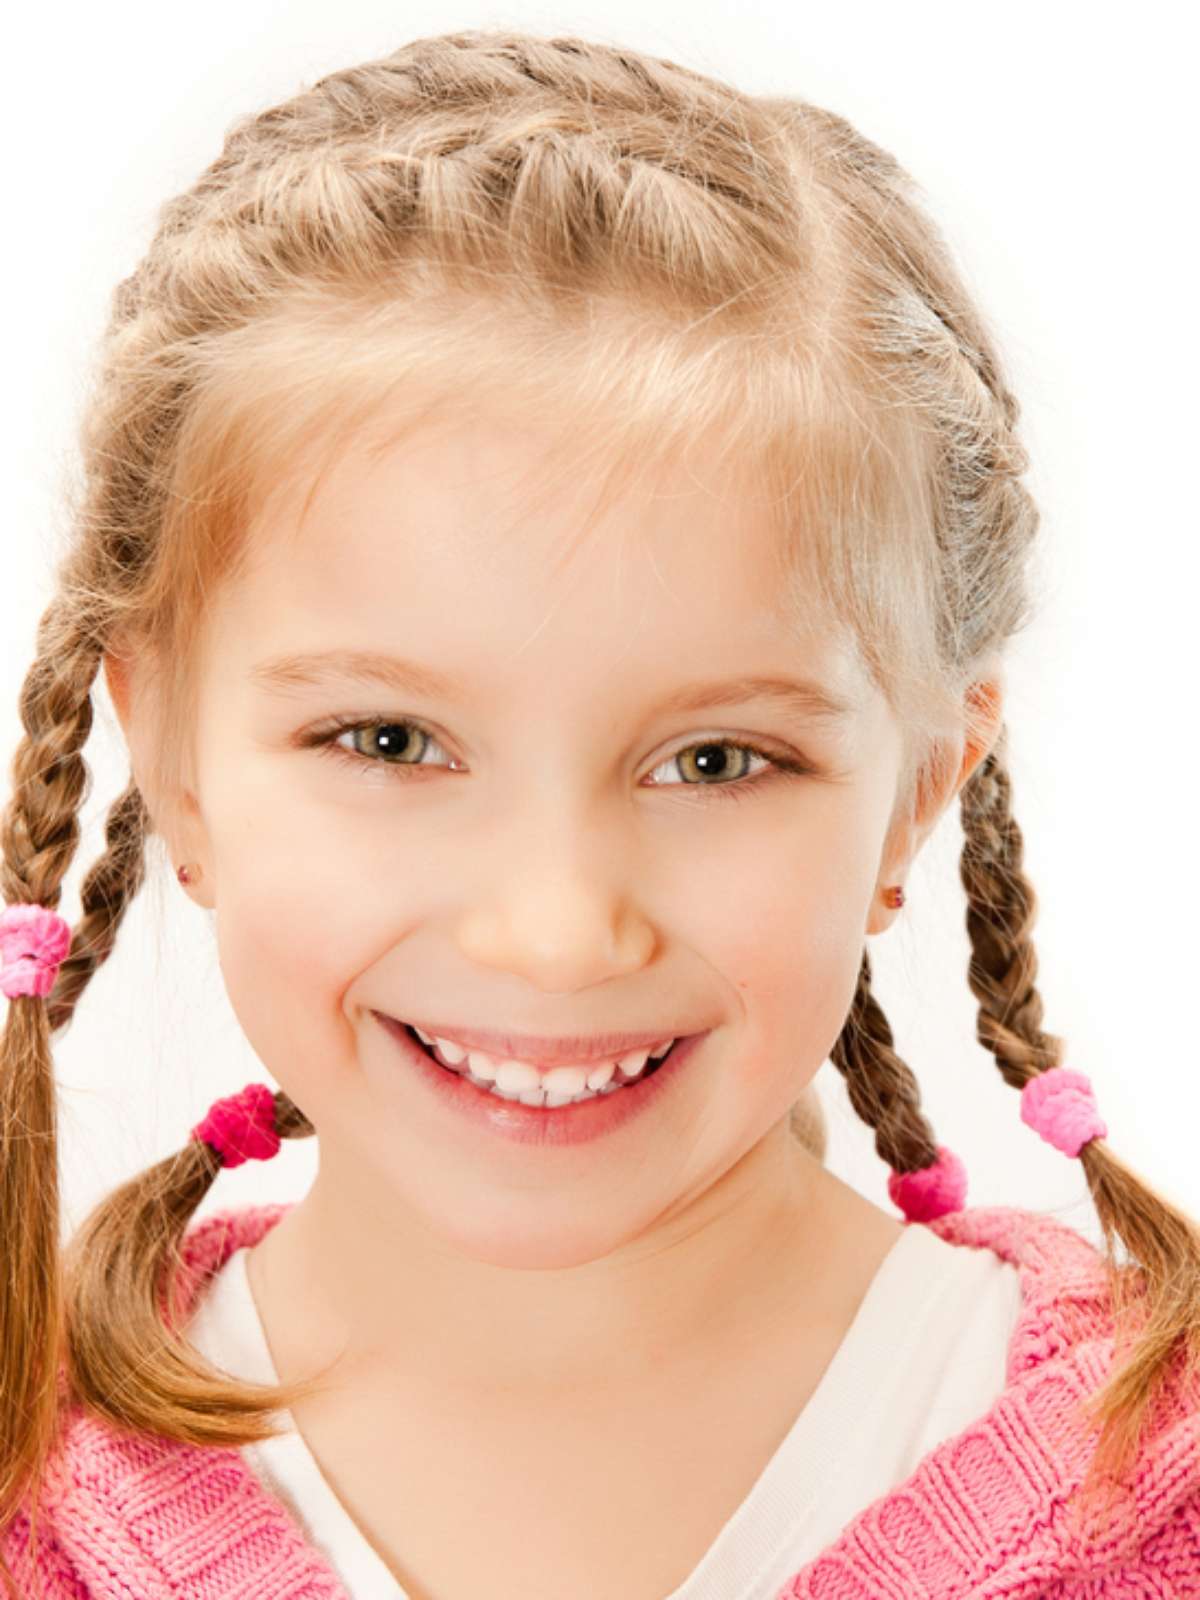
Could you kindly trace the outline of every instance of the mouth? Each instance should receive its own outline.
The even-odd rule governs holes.
[[[373,1010],[376,1019],[438,1107],[437,1117],[449,1117],[491,1139],[542,1149],[577,1149],[650,1117],[652,1108],[665,1106],[711,1030],[661,1039],[659,1059],[640,1049],[617,1058],[576,1065],[551,1065],[543,1072],[517,1059],[499,1060],[482,1051],[466,1051],[448,1039],[426,1037],[414,1025]]]
[[[672,1039],[668,1049],[657,1058],[646,1056],[645,1067],[628,1075],[618,1062],[590,1062],[590,1067],[611,1066],[611,1074],[606,1083],[586,1093],[586,1098],[594,1098],[600,1094],[610,1094],[631,1083],[639,1083],[660,1071],[670,1059],[683,1035]],[[428,1045],[409,1022],[400,1022],[400,1026],[417,1048],[449,1077],[464,1078],[482,1090],[501,1095],[492,1079],[480,1077],[470,1068],[470,1053],[453,1066],[442,1059],[433,1045]],[[587,1066],[580,1065],[574,1069],[587,1075]],[[562,1104],[573,1104],[575,1098],[562,1098]],[[519,1095],[514,1093],[511,1098],[517,1099]]]

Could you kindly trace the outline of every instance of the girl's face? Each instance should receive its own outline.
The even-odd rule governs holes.
[[[379,1217],[402,1218],[456,1253],[507,1266],[562,1266],[606,1256],[708,1200],[728,1175],[787,1147],[787,1112],[829,1053],[851,1004],[865,936],[891,921],[877,891],[902,875],[907,858],[884,860],[902,750],[898,725],[848,657],[827,640],[802,640],[786,626],[763,518],[730,488],[673,469],[621,499],[580,536],[595,494],[566,476],[530,515],[519,510],[523,473],[540,465],[547,441],[519,420],[478,417],[415,435],[373,460],[356,450],[341,457],[305,513],[284,499],[258,532],[252,567],[220,600],[204,640],[190,829],[175,858],[202,864],[196,895],[214,909],[220,961],[233,1007],[258,1057],[319,1130],[321,1177]],[[707,1036],[651,1110],[592,1142],[548,1146],[512,1142],[446,1110],[375,1014],[539,1035],[587,1035],[614,1030]],[[369,683],[337,669],[309,682],[271,680],[270,663],[321,652],[386,656],[447,687]],[[745,686],[748,678],[809,680],[850,706],[836,719]],[[670,709],[671,698],[696,690],[692,709]],[[809,770],[772,769],[766,755]],[[338,717],[368,726],[338,732]]]

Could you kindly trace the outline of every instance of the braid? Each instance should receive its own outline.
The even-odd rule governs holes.
[[[972,947],[967,979],[979,1002],[977,1037],[995,1055],[1002,1077],[1018,1091],[1034,1076],[1062,1064],[1064,1045],[1060,1038],[1041,1032],[1044,1004],[1034,984],[1038,963],[1030,935],[1038,907],[1034,890],[1022,871],[1023,836],[1011,812],[1011,784],[1006,765],[1006,729],[1002,731],[997,743],[964,786],[961,801],[964,840],[959,869],[968,900],[966,923]]]
[[[920,1109],[920,1090],[914,1073],[895,1051],[893,1034],[884,1011],[871,991],[871,967],[868,952],[864,948],[857,987],[847,1019],[829,1057],[844,1078],[851,1104],[857,1115],[875,1131],[875,1152],[897,1173],[924,1169],[934,1162],[938,1148],[931,1128]]]
[[[1200,1276],[1179,1266],[1200,1254],[1200,1239],[1194,1221],[1132,1174],[1099,1137],[1086,1144],[1079,1157],[1107,1243],[1106,1266],[1119,1342],[1133,1330],[1124,1318],[1130,1312],[1140,1338],[1103,1390],[1089,1397],[1084,1408],[1106,1429],[1093,1460],[1089,1484],[1098,1487],[1105,1468],[1119,1476],[1137,1447],[1143,1428],[1152,1421],[1155,1402],[1181,1370],[1186,1383],[1200,1371]],[[962,788],[961,807],[964,837],[959,869],[968,900],[966,923],[972,949],[967,978],[979,1002],[977,1037],[994,1055],[1004,1081],[1017,1090],[1063,1062],[1064,1040],[1042,1031],[1043,1003],[1035,984],[1037,959],[1031,936],[1037,908],[1036,894],[1022,870],[1023,838],[1011,809],[1011,782],[1006,763],[1007,731],[1005,727]],[[853,1109],[876,1133],[876,1152],[899,1174],[932,1167],[938,1146],[919,1108],[919,1090],[912,1072],[894,1051],[892,1029],[870,989],[870,962],[864,951],[856,995],[830,1059],[844,1076]],[[1129,1246],[1130,1265],[1121,1265],[1115,1256],[1119,1240]]]
[[[53,605],[45,612],[38,630],[37,657],[27,673],[19,700],[19,713],[27,735],[19,743],[12,762],[13,792],[1,824],[0,888],[7,903],[30,902],[52,908],[58,905],[62,881],[79,841],[78,808],[87,794],[89,775],[80,754],[93,724],[90,687],[100,664],[100,648],[68,620],[65,606]]]
[[[286,1139],[304,1138],[315,1134],[315,1127],[307,1116],[291,1099],[284,1090],[277,1090],[275,1096],[276,1104],[275,1127],[281,1138]]]
[[[1023,840],[1010,808],[1011,786],[1005,763],[1007,735],[1003,726],[994,744],[963,786],[961,801],[964,836],[960,874],[969,899],[966,920],[972,948],[967,980],[980,1003],[976,1037],[994,1053],[1005,1081],[1019,1090],[1034,1076],[1062,1063],[1063,1041],[1040,1031],[1044,1005],[1034,983],[1038,961],[1029,935],[1036,917],[1036,896],[1021,870]],[[830,1057],[845,1079],[849,1097],[856,1114],[875,1131],[876,1152],[897,1174],[932,1167],[937,1155],[937,1139],[920,1109],[920,1092],[916,1077],[895,1050],[892,1029],[872,990],[869,954],[864,950],[857,988],[846,1023]]]
[[[1138,1337],[1104,1389],[1090,1398],[1087,1409],[1107,1430],[1092,1467],[1096,1474],[1106,1467],[1119,1475],[1137,1447],[1143,1427],[1153,1423],[1155,1403],[1180,1371],[1189,1383],[1200,1369],[1200,1228],[1117,1157],[1103,1138],[1085,1144],[1079,1158],[1105,1239],[1105,1263],[1120,1345],[1136,1330]],[[1034,985],[1038,962],[1029,936],[1037,906],[1035,892],[1022,871],[1022,834],[1011,812],[1011,786],[1002,738],[963,790],[962,810],[965,838],[960,871],[968,897],[967,925],[973,948],[968,980],[980,1003],[977,1036],[994,1054],[1004,1080],[1018,1090],[1040,1074],[1062,1064],[1064,1041],[1041,1031],[1043,1003]],[[1116,1251],[1123,1242],[1130,1258],[1123,1264]]]
[[[78,999],[93,974],[111,953],[125,910],[140,888],[145,872],[145,845],[150,822],[140,790],[132,780],[109,810],[105,828],[106,850],[86,874],[80,892],[82,916],[74,932],[70,954],[61,966],[55,987],[46,1003],[51,1033],[57,1033],[71,1018]]]
[[[54,908],[78,841],[93,682],[105,650],[153,661],[161,737],[153,741],[154,793],[175,794],[198,617],[238,563],[264,487],[307,469],[315,440],[335,445],[417,378],[482,393],[490,382],[561,412],[571,398],[641,461],[701,437],[725,437],[792,501],[787,592],[807,604],[819,577],[822,606],[848,625],[878,682],[908,686],[897,701],[916,734],[943,726],[964,685],[1027,620],[1024,562],[1038,525],[1011,395],[992,339],[941,236],[900,164],[836,115],[799,99],[751,97],[677,64],[594,43],[493,30],[442,35],[325,77],[284,103],[240,120],[193,187],[165,203],[146,259],[115,288],[100,377],[82,429],[85,489],[55,602],[44,614],[20,705],[25,729],[2,831],[4,899]],[[0,1188],[8,1280],[0,1297],[0,1532],[27,1478],[37,1488],[54,1421],[54,1350],[85,1409],[155,1436],[231,1447],[273,1436],[267,1419],[322,1385],[251,1386],[209,1368],[159,1315],[188,1223],[225,1161],[202,1136],[103,1199],[59,1258],[52,1036],[69,1021],[142,882],[152,819],[133,781],[108,811],[105,852],[83,880],[80,922],[51,994],[10,1004],[0,1060]],[[1022,869],[1002,739],[962,787],[963,861],[978,1037],[1017,1090],[1060,1061],[1062,1041],[1043,1032],[1031,929],[1037,902]],[[1140,1343],[1095,1404],[1113,1438],[1131,1438],[1180,1340],[1200,1364],[1200,1230],[1093,1139],[1079,1155],[1110,1249],[1122,1240],[1144,1276],[1149,1318]],[[896,1178],[926,1173],[940,1158],[913,1073],[897,1053],[864,949],[853,1003],[831,1057]],[[273,1094],[274,1132],[286,1139],[314,1132],[307,1117],[282,1091]],[[811,1089],[791,1117],[796,1136],[823,1154],[819,1107]],[[636,343],[592,309],[612,302],[646,314]],[[483,292],[466,320],[451,305],[457,288]],[[590,345],[582,344],[577,304],[586,307]],[[427,301],[452,315],[413,316]]]
[[[33,1485],[32,1525],[36,1528],[41,1464],[53,1445],[59,1419],[56,1360],[61,1345],[64,1305],[59,1259],[60,1201],[57,1155],[57,1113],[48,1006],[40,996],[26,996],[9,1002],[0,1050],[0,1214],[21,1224],[4,1228],[5,1273],[15,1292],[0,1301],[0,1392],[23,1400],[0,1464],[0,1522],[7,1522],[30,1475]],[[61,885],[80,839],[77,811],[88,790],[88,773],[80,753],[92,726],[91,688],[100,653],[64,604],[47,609],[39,627],[36,658],[24,681],[18,707],[25,732],[12,761],[13,790],[0,823],[0,884],[7,904],[33,903],[53,911],[60,902]]]

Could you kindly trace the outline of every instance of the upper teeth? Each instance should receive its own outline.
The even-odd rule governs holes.
[[[570,1096],[589,1090],[600,1090],[611,1080],[619,1067],[626,1080],[635,1077],[644,1069],[647,1059],[661,1059],[676,1040],[669,1038],[653,1047],[638,1049],[623,1056],[589,1065],[560,1065],[542,1073],[534,1064],[511,1058],[500,1058],[474,1048],[469,1050],[452,1040],[426,1034],[419,1028],[413,1029],[448,1067],[459,1067],[466,1059],[466,1069],[477,1078],[516,1094],[529,1090],[544,1089],[549,1093]]]

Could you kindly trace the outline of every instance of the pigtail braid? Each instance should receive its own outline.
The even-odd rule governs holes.
[[[850,1102],[857,1115],[875,1131],[875,1152],[896,1172],[910,1172],[930,1166],[938,1155],[934,1133],[920,1109],[920,1090],[914,1073],[894,1049],[894,1036],[885,1013],[871,990],[871,965],[868,951],[864,947],[856,991],[846,1021],[829,1057],[844,1078]]]
[[[966,924],[972,948],[967,980],[979,1003],[977,1040],[993,1053],[1005,1082],[1019,1091],[1033,1076],[1063,1064],[1064,1041],[1040,1030],[1045,1008],[1034,983],[1039,965],[1030,935],[1037,913],[1035,890],[1020,869],[1023,857],[1023,836],[1011,812],[1011,783],[1006,764],[1007,730],[1003,728],[995,744],[964,785],[960,801],[964,836],[959,875],[967,894]]]
[[[0,1434],[6,1442],[0,1467],[0,1528],[27,1514],[31,1544],[36,1544],[44,1466],[55,1448],[64,1407],[74,1397],[118,1423],[157,1431],[162,1401],[151,1369],[141,1392],[147,1350],[163,1344],[161,1295],[182,1234],[222,1165],[208,1145],[196,1141],[102,1201],[62,1249],[53,1036],[68,1023],[92,975],[110,955],[125,911],[143,882],[150,818],[141,792],[132,780],[108,811],[105,851],[86,873],[80,893],[82,914],[50,995],[10,999],[0,1049],[0,1203],[6,1269],[0,1299]],[[77,815],[91,784],[82,753],[93,724],[91,693],[103,655],[81,605],[66,599],[48,608],[40,623],[36,656],[18,700],[25,736],[13,756],[13,790],[2,819],[0,875],[5,903],[56,907],[81,833]],[[276,1125],[283,1138],[314,1132],[306,1116],[282,1093],[276,1095]],[[0,1573],[10,1600],[18,1600],[12,1573],[0,1556]],[[113,1295],[123,1290],[126,1315],[113,1319]],[[192,1374],[192,1391],[201,1413],[206,1392]],[[220,1443],[219,1427],[206,1437]]]
[[[93,974],[110,956],[124,912],[139,890],[145,874],[145,850],[150,821],[141,792],[132,780],[109,810],[105,827],[105,851],[89,870],[80,888],[81,918],[74,932],[71,949],[59,970],[56,984],[46,1003],[51,1034],[55,1034],[71,1020],[77,1000]]]
[[[104,649],[154,660],[163,729],[154,754],[172,779],[199,617],[241,558],[258,489],[308,466],[314,440],[342,443],[408,376],[541,397],[555,373],[584,373],[590,398],[614,397],[612,443],[686,443],[720,428],[812,495],[800,544],[881,681],[928,691],[897,699],[914,734],[937,731],[976,666],[996,658],[1027,617],[1024,565],[1039,519],[1020,478],[1028,462],[993,340],[916,188],[898,163],[836,115],[799,99],[753,97],[673,63],[586,41],[488,30],[428,38],[322,79],[283,103],[240,120],[197,182],[165,204],[147,256],[115,289],[101,367],[82,430],[85,494],[20,704],[26,729],[3,827],[4,898],[54,907],[77,842],[92,684]],[[197,1139],[101,1201],[60,1258],[51,1036],[68,1021],[141,883],[151,819],[132,782],[109,811],[105,852],[82,884],[82,918],[51,994],[11,1002],[0,1052],[0,1199],[7,1279],[0,1300],[0,1533],[51,1445],[56,1351],[79,1401],[104,1419],[178,1442],[237,1446],[274,1436],[266,1413],[291,1406],[322,1383],[253,1387],[209,1367],[162,1315],[189,1220],[220,1170],[220,1155]],[[1059,1062],[1062,1041],[1044,1032],[1030,932],[1037,902],[1025,878],[1001,744],[962,787],[964,881],[978,1035],[1015,1089]],[[1080,1157],[1106,1237],[1117,1306],[1135,1281],[1149,1316],[1133,1357],[1096,1402],[1114,1433],[1130,1439],[1177,1344],[1200,1365],[1200,1243],[1196,1227],[1093,1140]],[[831,1056],[882,1157],[899,1176],[930,1168],[938,1152],[913,1073],[897,1053],[863,953],[854,1001]],[[667,307],[632,345],[589,315],[590,345],[570,312],[576,288],[585,306]],[[796,1136],[824,1153],[812,1086],[791,1114]],[[282,1138],[313,1133],[308,1118],[279,1091],[274,1124]],[[478,315],[412,316],[426,302],[453,310],[457,289],[477,290]],[[1119,1236],[1135,1264],[1118,1274],[1111,1252]],[[515,333],[503,346],[473,336],[496,327]]]
[[[5,1442],[0,1468],[0,1528],[11,1520],[27,1484],[33,1486],[30,1522],[36,1536],[41,1469],[56,1440],[59,1416],[58,1365],[64,1316],[60,1252],[60,1197],[57,1151],[57,1108],[51,1044],[57,995],[9,998],[0,1049],[0,1226],[3,1230],[5,1269],[0,1296],[0,1436]],[[23,683],[18,709],[25,732],[12,760],[12,793],[0,822],[0,886],[5,904],[35,904],[56,911],[63,881],[79,842],[78,811],[91,781],[81,753],[92,727],[91,689],[101,654],[69,603],[48,607],[39,624],[36,658]],[[87,976],[77,980],[70,1002],[55,1015],[64,1021]],[[1,1573],[11,1594],[13,1578],[6,1564]]]
[[[1104,1430],[1092,1469],[1121,1475],[1178,1360],[1183,1383],[1190,1385],[1200,1373],[1200,1228],[1117,1159],[1104,1138],[1084,1145],[1079,1157],[1104,1236],[1106,1265],[1116,1324],[1116,1345],[1128,1358],[1117,1364],[1108,1385],[1088,1400],[1087,1409]],[[1036,915],[1037,896],[1022,870],[1023,837],[1011,811],[1011,783],[1005,762],[1006,735],[1001,737],[964,786],[961,799],[964,838],[960,873],[968,897],[967,926],[973,948],[967,978],[980,1003],[976,1037],[994,1054],[1004,1080],[1018,1090],[1037,1075],[1063,1063],[1063,1040],[1041,1031],[1043,1004],[1034,983],[1038,961],[1029,935]],[[1118,1261],[1117,1241],[1125,1244],[1130,1260]]]

